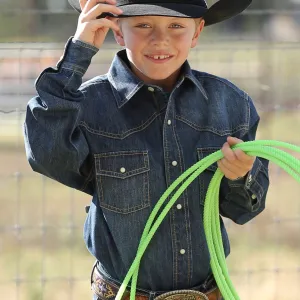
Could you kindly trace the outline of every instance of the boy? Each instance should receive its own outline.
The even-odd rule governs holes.
[[[220,214],[239,224],[243,224],[255,217],[264,209],[268,185],[268,162],[262,159],[251,157],[239,150],[232,151],[230,147],[237,143],[254,139],[259,121],[259,117],[249,96],[225,79],[191,69],[186,60],[190,49],[195,47],[204,26],[220,22],[239,13],[246,8],[251,1],[220,1],[208,10],[204,0],[121,0],[116,2],[112,0],[82,0],[78,3],[70,0],[74,8],[81,12],[76,33],[67,43],[64,54],[55,68],[46,68],[36,81],[37,96],[29,102],[24,129],[27,157],[33,169],[64,184],[87,193],[93,197],[85,224],[84,237],[88,249],[97,261],[92,272],[92,287],[95,299],[114,299],[121,284],[135,256],[141,235],[149,214],[164,191],[187,169],[205,156],[222,149],[225,157],[201,174],[180,197],[158,230],[141,261],[138,284],[137,299],[152,299],[169,291],[186,289],[186,299],[222,299],[211,272],[209,255],[204,233],[202,216],[207,188],[215,170],[219,167],[225,175],[221,185],[220,200]],[[102,45],[109,29],[113,30],[117,43],[126,48],[117,53],[107,74],[96,77],[82,84],[82,78],[94,56]],[[230,251],[226,231],[221,221],[221,229],[226,257]],[[166,294],[161,299],[176,299]],[[197,291],[199,296],[192,296],[192,290]]]

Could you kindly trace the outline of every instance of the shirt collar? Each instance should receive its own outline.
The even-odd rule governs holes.
[[[117,52],[113,60],[110,68],[108,72],[108,79],[117,92],[117,93],[114,92],[118,107],[120,108],[130,100],[145,84],[145,83],[138,78],[131,70],[129,66],[129,62],[126,54],[126,50],[122,50]],[[202,93],[206,100],[209,100],[205,91],[202,85],[193,73],[187,60],[183,65],[182,70],[181,76],[176,86],[179,87],[183,82],[186,78],[192,81],[195,85]]]

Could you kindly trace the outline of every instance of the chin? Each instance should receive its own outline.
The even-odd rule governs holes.
[[[146,73],[145,75],[149,78],[153,80],[165,80],[169,78],[172,74],[163,74],[160,72],[156,72],[158,73]]]
[[[148,76],[150,79],[158,81],[162,81],[168,79],[168,76]]]

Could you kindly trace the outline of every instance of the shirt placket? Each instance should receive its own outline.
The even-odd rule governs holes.
[[[174,289],[186,287],[186,282],[190,283],[192,270],[191,260],[191,231],[189,214],[187,193],[185,191],[178,199],[169,212],[170,227],[172,243],[173,265],[173,285]],[[176,132],[175,115],[175,107],[172,97],[170,97],[168,104],[163,127],[163,138],[164,158],[167,186],[169,187],[184,171],[184,165],[183,156]]]

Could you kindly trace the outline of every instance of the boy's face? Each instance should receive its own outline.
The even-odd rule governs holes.
[[[119,19],[119,23],[121,32],[115,32],[115,37],[118,43],[126,48],[128,58],[130,62],[133,72],[141,79],[147,83],[157,84],[163,86],[171,88],[176,81],[182,65],[188,57],[189,50],[196,46],[197,41],[205,23],[202,19],[197,23],[193,18],[186,18],[155,16],[137,16]]]

